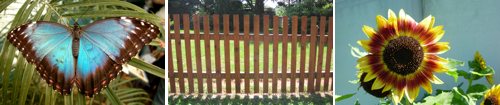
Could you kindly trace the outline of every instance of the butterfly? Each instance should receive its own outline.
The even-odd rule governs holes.
[[[80,93],[91,97],[95,94],[99,93],[102,88],[107,86],[118,74],[123,69],[121,65],[125,63],[138,53],[143,46],[156,38],[159,33],[158,27],[149,22],[137,18],[127,17],[116,17],[97,21],[80,28],[76,22],[72,28],[58,23],[43,21],[33,22],[19,26],[13,29],[7,34],[8,41],[16,47],[22,54],[28,62],[36,65],[36,69],[42,78],[55,90],[64,95],[69,94],[74,84],[78,87]]]

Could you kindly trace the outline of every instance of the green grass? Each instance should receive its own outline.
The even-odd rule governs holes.
[[[259,49],[259,70],[262,71],[264,70],[264,64],[268,63],[269,71],[273,71],[273,60],[275,56],[273,56],[273,43],[271,39],[269,42],[268,62],[264,62],[264,49],[263,42],[260,43],[258,47]],[[297,48],[296,54],[293,55],[296,56],[296,62],[291,62],[291,56],[292,56],[291,52],[292,44],[289,42],[287,46],[287,70],[290,71],[291,69],[291,65],[295,65],[298,72],[300,65],[300,53],[301,55],[300,41],[298,41],[296,46]],[[235,53],[234,46],[235,41],[231,40],[229,45],[230,51],[230,70],[234,74],[236,65],[234,57]],[[244,41],[240,40],[239,45],[239,58],[240,72],[244,72]],[[191,39],[190,43],[191,55],[191,62],[189,62],[192,66],[193,71],[196,72],[196,68],[195,41]],[[224,40],[220,40],[219,44],[220,46],[221,66],[221,70],[223,73],[226,69],[225,63],[225,51]],[[205,47],[205,43],[202,39],[200,42],[202,66],[202,71],[206,73],[206,60],[207,58],[205,54],[206,49]],[[249,55],[250,62],[249,65],[250,72],[254,72],[254,64],[257,62],[254,62],[254,54],[255,47],[252,40],[249,46],[250,57]],[[283,43],[279,42],[277,48],[278,56],[278,61],[277,68],[280,73],[283,67],[282,63],[283,47]],[[212,72],[215,72],[215,52],[214,45],[215,41],[210,40],[210,46],[211,46],[210,50],[211,68]],[[172,45],[172,54],[173,64],[174,70],[178,70],[177,58],[178,54],[176,52],[175,40],[172,40],[171,47]],[[181,40],[182,64],[184,71],[188,70],[187,69],[185,42],[184,40]],[[308,71],[309,66],[310,52],[310,45],[308,42],[306,46],[305,65],[305,71]],[[323,60],[322,67],[324,72],[326,64],[326,56],[327,50],[326,45],[323,47],[317,47],[319,48],[323,48],[323,56],[321,59]],[[330,65],[332,69],[334,65]],[[316,53],[316,57],[318,56]],[[318,63],[316,60],[316,64]]]
[[[185,105],[189,104],[196,105],[216,105],[220,104],[225,105],[249,105],[247,104],[256,105],[281,104],[286,105],[290,104],[297,105],[333,105],[333,99],[332,95],[327,93],[328,94],[310,94],[288,95],[284,94],[276,95],[205,95],[207,96],[199,95],[169,95],[168,99],[169,105],[175,105],[180,104]]]

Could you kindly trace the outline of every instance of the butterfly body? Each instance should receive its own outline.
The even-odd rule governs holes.
[[[124,17],[118,18],[110,18],[94,22],[84,27],[79,27],[77,23],[71,28],[65,26],[57,23],[40,21],[22,25],[9,32],[7,38],[22,54],[28,62],[37,65],[36,69],[44,80],[56,90],[63,94],[71,93],[71,89],[74,84],[78,87],[81,93],[90,96],[99,92],[104,87],[108,85],[111,80],[115,78],[117,74],[122,70],[121,65],[125,63],[135,56],[142,47],[156,37],[159,32],[158,28],[150,23],[136,18]]]

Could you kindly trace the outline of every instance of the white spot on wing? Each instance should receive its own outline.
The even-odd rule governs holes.
[[[136,34],[138,34],[133,30],[132,29],[131,33]]]
[[[144,26],[145,25],[143,21],[141,21],[141,26]]]
[[[142,30],[138,27],[135,27],[135,29],[140,30]]]
[[[122,19],[126,22],[131,23],[133,22],[129,19]]]
[[[127,17],[120,17],[120,19],[127,19]]]
[[[31,27],[35,24],[37,23],[35,22],[34,22],[30,24],[26,27]]]

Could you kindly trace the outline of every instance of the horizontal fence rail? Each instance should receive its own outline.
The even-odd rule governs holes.
[[[170,93],[284,93],[309,92],[332,91],[333,81],[332,73],[333,29],[333,17],[301,16],[282,17],[265,15],[206,15],[173,14],[168,17],[168,52],[168,69],[169,89]]]

